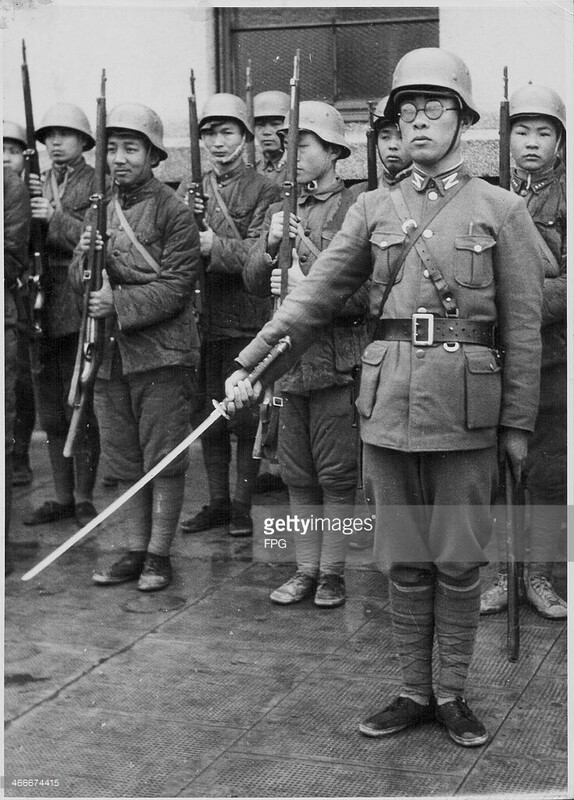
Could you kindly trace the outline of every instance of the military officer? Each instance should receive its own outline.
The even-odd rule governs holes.
[[[436,719],[459,746],[483,746],[489,733],[465,700],[465,686],[478,626],[480,595],[479,567],[488,561],[483,550],[491,534],[490,501],[497,474],[497,457],[510,460],[517,475],[523,467],[538,405],[543,264],[539,237],[523,200],[464,173],[460,147],[462,133],[479,119],[467,67],[457,55],[438,48],[422,48],[407,53],[395,67],[388,110],[399,122],[402,137],[413,164],[412,177],[392,188],[361,194],[328,248],[258,336],[237,358],[242,367],[230,376],[225,387],[231,411],[256,397],[262,388],[245,380],[249,370],[287,332],[296,348],[303,347],[315,329],[328,323],[354,291],[371,275],[371,312],[379,318],[374,340],[363,352],[359,402],[366,477],[376,504],[376,558],[388,572],[392,623],[404,682],[397,698],[358,726],[363,735],[381,737]],[[438,672],[433,672],[433,644],[438,644]],[[495,344],[505,349],[504,371]],[[282,369],[279,361],[269,381]]]

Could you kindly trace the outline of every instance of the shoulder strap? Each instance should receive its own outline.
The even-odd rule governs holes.
[[[316,259],[320,255],[321,251],[305,233],[304,229],[300,221],[297,225],[297,232],[299,237],[301,241],[312,254]]]
[[[67,171],[62,184],[58,185],[53,169],[50,169],[50,188],[55,206],[58,211],[62,210],[61,198],[65,190],[67,183],[68,174]]]
[[[229,226],[233,233],[238,239],[243,240],[243,238],[231,216],[229,211],[218,188],[213,172],[209,173],[210,184],[219,206]]]
[[[160,266],[152,256],[138,240],[125,215],[121,207],[116,194],[114,194],[114,207],[121,224],[131,242],[152,269],[158,274],[160,274],[161,270]]]
[[[428,270],[438,292],[442,304],[448,315],[454,315],[458,312],[453,294],[427,249],[421,236],[428,226],[446,206],[470,180],[467,176],[462,176],[459,182],[444,195],[440,195],[430,215],[419,223],[415,231],[405,243],[406,247],[401,254],[397,270],[393,272],[392,278],[387,285],[384,299],[385,303],[396,276],[409,251],[414,247]],[[402,182],[388,190],[396,212],[403,223],[403,229],[408,237],[411,229],[408,224],[413,222],[403,191],[403,186]],[[383,301],[380,310],[382,311]]]

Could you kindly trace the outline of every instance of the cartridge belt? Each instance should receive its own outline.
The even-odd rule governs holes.
[[[430,346],[436,343],[463,343],[494,347],[496,343],[495,336],[496,328],[493,322],[471,320],[452,317],[437,317],[429,313],[414,313],[411,318],[388,319],[379,320],[374,336],[374,340],[390,340],[409,341],[416,346]]]

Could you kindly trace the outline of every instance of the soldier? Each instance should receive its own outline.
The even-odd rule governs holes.
[[[197,199],[196,211],[205,210],[206,230],[200,231],[201,253],[206,261],[203,334],[203,350],[206,402],[210,406],[211,398],[223,396],[225,378],[233,368],[236,355],[255,335],[269,315],[270,303],[249,293],[243,283],[243,269],[250,248],[259,235],[266,210],[272,202],[279,199],[280,188],[245,165],[243,155],[246,139],[254,137],[249,125],[245,101],[231,94],[219,93],[208,99],[199,121],[201,137],[213,166],[202,179],[205,200]],[[234,420],[233,430],[237,437],[237,474],[234,498],[230,504],[229,467],[231,456],[231,430],[224,418],[212,426],[201,439],[211,501],[193,517],[182,522],[182,533],[194,533],[230,523],[229,533],[234,536],[248,536],[252,534],[251,498],[260,463],[251,456],[259,419],[252,409],[247,409]]]
[[[89,207],[93,186],[94,169],[85,162],[83,152],[90,150],[95,144],[86,115],[79,107],[66,103],[57,103],[47,111],[36,133],[37,139],[46,146],[52,164],[41,180],[39,176],[31,176],[30,183],[32,217],[43,221],[47,230],[45,276],[44,337],[41,341],[39,375],[34,375],[36,402],[42,428],[46,433],[56,497],[33,511],[23,520],[25,525],[37,525],[74,517],[81,527],[97,514],[92,501],[99,458],[99,434],[93,410],[89,409],[74,459],[64,457],[63,450],[71,417],[71,409],[67,402],[76,356],[80,323],[80,312],[68,279],[68,268],[82,231],[84,215]]]
[[[308,276],[288,297],[254,342],[236,357],[242,367],[226,381],[230,412],[256,397],[262,386],[248,384],[247,372],[287,332],[296,350],[308,343],[315,329],[324,326],[371,274],[371,312],[379,318],[374,340],[364,351],[359,399],[366,479],[376,503],[376,559],[388,570],[391,615],[404,684],[393,702],[358,726],[365,736],[382,737],[436,718],[456,743],[468,747],[485,744],[489,734],[463,698],[478,625],[480,594],[479,567],[487,562],[484,550],[491,531],[490,500],[497,473],[497,433],[499,459],[509,458],[516,474],[522,469],[538,403],[543,262],[539,237],[522,199],[465,174],[460,151],[461,134],[480,118],[472,97],[470,73],[458,56],[438,48],[423,48],[406,53],[395,68],[388,111],[398,118],[402,137],[413,162],[412,177],[395,187],[361,194],[328,249],[319,256]],[[496,324],[505,354],[504,373],[493,343]],[[433,676],[433,645],[436,636],[439,672]]]
[[[28,265],[28,241],[30,222],[30,203],[27,189],[13,169],[4,165],[3,170],[4,256],[4,382],[5,428],[5,543],[8,544],[12,499],[12,457],[14,441],[14,425],[16,414],[17,342],[16,333],[17,311],[14,293],[17,289],[17,282],[24,274]],[[5,553],[5,574],[9,574],[13,569],[10,554],[6,548]]]
[[[379,186],[391,187],[410,174],[412,167],[412,162],[403,142],[397,120],[389,119],[385,114],[389,98],[388,95],[381,99],[375,108],[374,113],[375,118],[374,127],[377,138],[377,149],[383,168],[383,172],[379,179]]]
[[[151,109],[137,103],[124,103],[111,110],[106,121],[108,162],[113,184],[108,206],[108,249],[102,289],[90,295],[90,316],[106,319],[106,339],[102,365],[95,385],[94,402],[100,428],[104,455],[122,493],[149,471],[189,433],[192,383],[199,358],[199,339],[191,302],[192,291],[200,268],[199,239],[193,215],[177,198],[173,191],[153,176],[153,168],[166,159],[161,118]],[[170,584],[173,575],[169,555],[183,501],[188,453],[184,453],[126,503],[118,525],[129,551],[116,562],[93,573],[93,581],[100,586],[138,580],[139,591],[159,591]],[[80,292],[83,255],[89,248],[91,225],[82,236],[69,274]]]
[[[274,90],[259,93],[253,99],[255,138],[261,150],[262,156],[256,165],[257,171],[261,173],[280,186],[285,178],[285,167],[286,157],[282,138],[278,135],[278,131],[283,125],[290,103],[289,95],[283,92]]]
[[[566,117],[564,102],[555,91],[547,87],[529,84],[517,90],[512,96],[509,103],[511,127],[510,148],[515,164],[511,181],[512,191],[525,198],[529,211],[540,233],[560,266],[560,272],[545,275],[542,321],[542,359],[540,404],[525,474],[525,485],[530,494],[531,505],[528,562],[524,574],[526,597],[542,616],[549,619],[564,619],[567,615],[567,604],[555,591],[551,582],[554,562],[564,542],[563,526],[566,522],[567,487],[566,476],[567,446],[566,247],[566,188],[561,151],[565,143]],[[505,540],[503,527],[498,523],[497,532],[500,559],[499,572],[493,586],[484,592],[481,599],[481,614],[491,614],[501,611],[507,607],[507,574],[504,554]]]
[[[32,472],[29,461],[29,448],[36,417],[33,386],[31,373],[27,321],[20,312],[16,329],[17,343],[17,370],[15,391],[16,395],[16,417],[14,423],[14,440],[12,486],[26,486],[32,482]],[[26,132],[22,126],[15,122],[3,121],[3,140],[4,166],[10,168],[21,178],[24,171],[25,163],[24,151],[27,147]],[[25,292],[25,275],[22,275],[21,294],[22,299]],[[22,304],[18,303],[21,313]]]
[[[353,296],[329,326],[323,329],[312,346],[276,385],[281,397],[277,456],[282,477],[288,488],[291,511],[301,516],[347,517],[354,506],[357,483],[357,428],[354,416],[354,379],[362,350],[367,342],[368,291],[364,286]],[[291,233],[295,243],[293,264],[289,271],[289,291],[293,290],[308,273],[319,254],[330,242],[358,194],[357,188],[348,189],[336,172],[337,160],[349,157],[351,151],[346,143],[344,121],[336,109],[323,102],[307,101],[300,104],[299,130],[297,163],[299,188],[297,214],[291,218]],[[297,572],[291,579],[271,593],[271,601],[280,604],[292,604],[314,594],[315,604],[322,607],[339,607],[345,600],[344,567],[347,535],[333,528],[319,531],[295,538]],[[258,244],[252,250],[245,268],[244,279],[249,291],[263,296],[280,294],[281,270],[274,267],[283,233],[283,212],[279,203],[268,210]],[[282,136],[290,135],[288,114],[284,126],[278,130]]]

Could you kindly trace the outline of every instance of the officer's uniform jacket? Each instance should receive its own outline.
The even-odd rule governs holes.
[[[14,171],[5,166],[3,173],[4,238],[4,329],[16,327],[17,322],[17,309],[14,297],[18,280],[22,278],[28,267],[28,241],[30,226],[30,204],[27,188]]]
[[[110,237],[107,243],[107,270],[112,288],[115,317],[106,318],[106,344],[103,363],[98,374],[98,378],[109,378],[115,346],[120,349],[123,374],[137,373],[168,366],[197,366],[199,359],[199,339],[191,297],[201,266],[198,231],[191,210],[180,202],[171,188],[153,177],[146,182],[118,196],[122,210],[136,237],[160,267],[159,274],[136,249],[124,229],[114,207],[112,197],[108,197],[108,226]],[[70,277],[78,291],[82,290],[80,265],[85,255],[78,250],[70,269]]]
[[[551,251],[559,267],[559,271],[551,270],[545,276],[543,296],[542,359],[542,369],[559,363],[566,364],[567,356],[566,333],[567,290],[566,263],[567,259],[566,232],[567,222],[565,173],[560,170],[552,169],[540,175],[514,172],[512,176],[512,188],[514,192],[525,198],[529,212],[541,235]]]
[[[243,284],[243,269],[250,250],[259,236],[267,208],[273,202],[279,199],[280,189],[244,163],[221,175],[213,174],[217,183],[217,187],[242,238],[236,236],[226,219],[215,196],[208,173],[203,180],[203,190],[206,201],[205,221],[214,232],[211,254],[206,263],[204,319],[203,332],[206,340],[214,340],[252,336],[259,330],[269,315],[270,302],[249,293]]]
[[[314,342],[276,386],[281,390],[297,394],[333,386],[349,385],[353,380],[353,371],[360,362],[361,353],[368,341],[368,287],[363,285],[346,303],[344,307],[331,324],[318,331]],[[297,211],[304,233],[313,243],[318,250],[324,250],[331,242],[362,187],[346,188],[342,180],[338,177],[332,186],[319,194],[302,190],[298,195]],[[245,267],[244,278],[246,286],[251,293],[269,297],[271,272],[277,264],[266,251],[268,233],[272,216],[283,208],[278,202],[269,208],[258,243],[252,250]],[[298,235],[295,244],[302,272],[307,275],[317,258]]]
[[[90,204],[90,197],[94,192],[94,170],[81,156],[76,161],[66,166],[58,187],[61,208],[59,208],[53,192],[51,176],[58,174],[53,167],[47,170],[43,177],[43,195],[51,202],[54,212],[47,229],[45,275],[43,281],[45,289],[44,326],[46,334],[51,337],[63,336],[79,331],[81,316],[72,288],[68,280],[68,270],[83,229],[85,216]]]
[[[278,186],[281,187],[285,180],[286,170],[286,161],[287,155],[285,150],[278,159],[267,158],[263,157],[257,161],[256,166],[257,171]]]
[[[412,171],[412,165],[402,170],[395,174],[392,174],[384,165],[379,180],[379,188],[385,187],[386,188],[390,188],[399,183],[404,179],[410,176]]]
[[[424,240],[456,299],[461,318],[498,324],[500,346],[505,352],[504,372],[497,354],[488,347],[463,344],[449,352],[441,343],[421,348],[408,341],[373,341],[363,352],[361,387],[358,403],[363,441],[370,444],[411,452],[479,449],[495,445],[498,425],[533,431],[539,397],[540,333],[544,255],[540,248],[540,239],[523,200],[479,179],[472,179],[430,224]],[[319,257],[305,281],[290,294],[268,324],[236,360],[251,369],[280,337],[288,333],[299,348],[314,329],[328,322],[354,291],[372,275],[370,295],[371,313],[378,316],[384,288],[405,238],[401,221],[394,208],[389,190],[380,189],[360,195],[327,251]],[[416,248],[412,248],[399,272],[383,312],[383,318],[407,318],[421,309],[444,317],[444,311],[432,279],[426,275]],[[401,183],[413,220],[421,222],[438,196],[453,190],[461,176],[457,170],[433,179],[413,171],[412,179]],[[268,372],[268,379],[274,379],[282,367],[279,362],[275,374]]]

